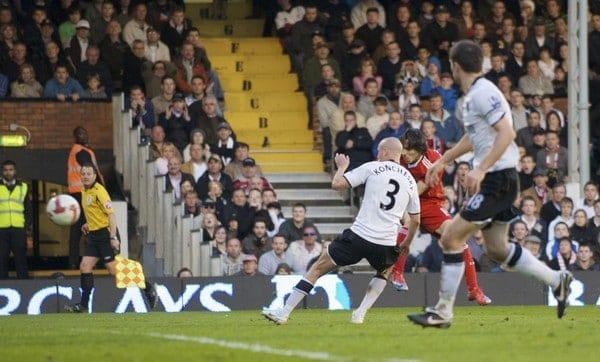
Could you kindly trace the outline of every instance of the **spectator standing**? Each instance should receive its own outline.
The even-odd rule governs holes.
[[[9,259],[10,252],[13,254],[16,272],[18,279],[28,279],[27,250],[27,231],[31,226],[33,221],[32,206],[28,191],[28,185],[17,178],[17,173],[16,162],[9,160],[2,161],[2,179],[0,185],[0,217],[0,279],[8,279]]]
[[[77,200],[81,207],[81,193],[83,186],[80,173],[82,165],[86,164],[90,164],[95,167],[98,182],[104,184],[104,180],[99,168],[94,150],[89,146],[89,136],[87,131],[84,127],[78,126],[73,131],[74,142],[69,153],[67,164],[67,172],[68,190],[69,194]],[[69,246],[69,268],[76,269],[79,267],[79,246],[82,234],[81,228],[85,220],[82,212],[80,217],[76,223],[70,227]]]
[[[134,40],[140,40],[146,43],[147,37],[147,31],[150,26],[146,21],[147,11],[147,6],[143,3],[139,3],[134,7],[133,14],[133,18],[127,22],[123,29],[123,38],[129,45],[133,44]]]
[[[352,111],[347,111],[344,116],[345,124],[345,128],[337,134],[336,143],[337,148],[336,153],[345,154],[350,158],[350,163],[347,170],[351,170],[361,165],[366,162],[373,160],[371,149],[373,144],[373,140],[366,128],[357,126],[356,113]]]

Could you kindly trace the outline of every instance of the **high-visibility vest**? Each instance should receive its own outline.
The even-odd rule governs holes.
[[[24,201],[27,196],[28,187],[26,183],[18,181],[13,190],[9,191],[8,187],[4,184],[0,182],[0,228],[16,227],[21,228],[25,227]]]
[[[67,178],[68,184],[68,192],[72,194],[76,193],[80,193],[83,189],[83,185],[81,179],[80,173],[81,165],[77,162],[76,155],[82,150],[87,151],[91,156],[92,162],[96,170],[98,177],[98,181],[104,183],[97,163],[94,151],[92,149],[80,144],[74,144],[70,151],[67,164],[68,166]]]

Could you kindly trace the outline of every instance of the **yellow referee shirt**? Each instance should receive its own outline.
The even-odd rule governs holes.
[[[109,225],[108,215],[113,213],[112,203],[109,195],[104,187],[96,181],[93,186],[88,189],[84,189],[82,192],[82,201],[83,211],[90,231],[94,231],[107,228]]]

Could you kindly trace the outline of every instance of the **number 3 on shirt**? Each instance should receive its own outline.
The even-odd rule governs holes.
[[[399,183],[395,180],[390,178],[389,183],[393,186],[393,190],[387,192],[386,195],[389,199],[389,203],[385,204],[384,203],[380,203],[380,208],[387,211],[393,208],[396,202],[395,196],[399,191],[400,187]]]

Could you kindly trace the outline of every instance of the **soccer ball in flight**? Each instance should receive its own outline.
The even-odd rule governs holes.
[[[76,199],[69,195],[65,194],[59,194],[50,199],[47,204],[46,211],[51,221],[56,224],[62,226],[69,226],[75,224],[78,220],[80,216],[81,210],[80,206]]]

